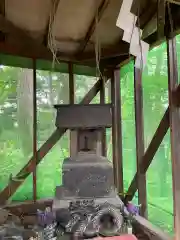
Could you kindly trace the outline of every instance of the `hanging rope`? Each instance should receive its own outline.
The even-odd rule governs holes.
[[[53,32],[53,25],[55,17],[56,10],[58,3],[59,5],[59,0],[54,0],[52,6],[49,18],[48,35],[48,47],[51,51],[53,55],[52,68],[53,69],[54,69],[55,63],[56,62],[60,64],[60,63],[57,57],[57,46],[55,42],[55,36]]]

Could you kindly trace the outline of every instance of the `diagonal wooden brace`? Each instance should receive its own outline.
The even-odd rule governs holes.
[[[1,205],[5,204],[7,200],[11,197],[22,184],[27,177],[32,173],[35,167],[34,162],[34,157],[31,157],[31,158],[28,162],[20,171],[15,177],[14,179],[18,179],[16,180],[18,181],[11,179],[9,183],[0,193],[0,203]],[[68,129],[56,129],[49,138],[41,147],[37,152],[37,164],[39,164],[43,158],[53,147],[63,135],[67,130]],[[101,89],[101,79],[96,82],[96,83],[85,96],[80,103],[81,104],[89,104]],[[108,78],[105,78],[105,81],[108,81]]]
[[[168,130],[169,126],[169,107],[168,107],[157,129],[146,151],[142,159],[139,167],[142,174],[146,173],[146,172],[150,165],[160,145]],[[131,201],[136,192],[138,188],[137,183],[137,171],[130,185],[125,197],[125,202]]]
[[[141,161],[140,165],[140,169],[141,173],[146,173],[158,149],[170,126],[169,117],[169,107],[168,107],[152,139]],[[125,202],[131,201],[133,198],[138,188],[137,183],[137,171],[129,187],[125,197]],[[177,106],[175,107],[180,107],[180,83],[173,94],[174,98],[172,99],[174,104]]]

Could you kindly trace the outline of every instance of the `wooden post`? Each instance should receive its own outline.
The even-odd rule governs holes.
[[[37,107],[36,90],[36,60],[33,60],[33,150],[34,162],[33,179],[33,199],[35,203],[37,199],[37,171],[36,173],[37,167],[36,169],[37,161]]]
[[[102,149],[101,151],[103,156],[106,156],[107,155],[106,140],[106,128],[104,128],[103,130],[102,128],[101,139],[101,149]],[[102,85],[101,83],[100,96],[100,102],[101,104],[105,104],[105,87],[104,80],[105,79],[101,78],[101,81]]]
[[[115,185],[117,188],[119,195],[123,195],[124,193],[123,180],[123,170],[122,151],[122,138],[121,119],[121,105],[120,86],[120,70],[118,69],[119,70],[114,70],[111,77],[111,91],[112,111],[112,134],[113,154],[114,176]]]
[[[74,79],[73,68],[73,64],[71,63],[70,62],[68,66],[69,68],[69,102],[70,104],[74,104],[75,99],[74,88]],[[70,131],[70,155],[71,157],[77,154],[77,131],[73,130],[75,131]]]
[[[141,203],[140,215],[147,218],[147,205],[146,186],[146,173],[142,173],[140,169],[140,164],[143,158],[144,154],[144,131],[143,110],[143,106],[142,85],[142,72],[140,69],[134,68],[134,94],[135,114],[136,135],[136,149],[137,169],[137,175],[138,195],[138,201],[140,205]]]
[[[168,40],[167,42],[168,64],[168,82],[169,90],[169,112],[171,140],[171,157],[172,161],[173,187],[174,210],[174,214],[175,234],[175,240],[179,240],[180,238],[180,186],[180,182],[179,178],[180,172],[180,115],[179,110],[175,103],[174,104],[173,97],[174,93],[177,88],[178,84],[178,69],[177,65],[176,46],[176,41],[175,37],[173,38]]]

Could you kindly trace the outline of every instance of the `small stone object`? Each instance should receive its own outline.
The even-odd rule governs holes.
[[[4,224],[6,221],[8,217],[9,213],[10,212],[5,209],[0,208],[0,225]]]

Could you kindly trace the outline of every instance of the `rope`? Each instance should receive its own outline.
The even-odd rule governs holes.
[[[49,19],[48,34],[48,46],[52,53],[53,54],[52,69],[54,69],[55,62],[59,63],[60,65],[60,63],[57,57],[57,47],[55,43],[55,35],[53,33],[52,28],[55,17],[56,7],[59,1],[60,0],[54,0],[52,5],[52,9],[51,10]]]
[[[103,84],[105,83],[103,75],[101,72],[100,67],[101,51],[101,45],[99,41],[98,28],[99,13],[98,10],[98,1],[95,1],[96,6],[94,7],[96,7],[95,22],[95,51],[96,67],[96,78],[98,79],[100,76],[103,82]]]

